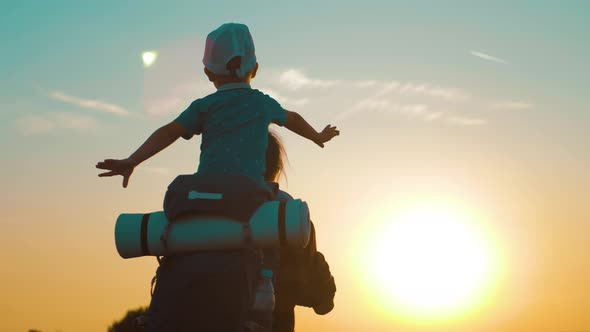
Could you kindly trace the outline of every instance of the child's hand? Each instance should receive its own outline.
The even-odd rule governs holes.
[[[325,143],[329,141],[334,137],[339,135],[339,130],[337,130],[335,126],[327,125],[318,135],[317,140],[314,140],[316,144],[323,148]]]
[[[123,187],[126,188],[128,184],[131,175],[136,165],[133,161],[128,158],[120,160],[110,159],[106,159],[102,162],[98,162],[96,165],[96,168],[110,170],[109,172],[102,173],[97,176],[101,177],[119,175],[123,175]]]

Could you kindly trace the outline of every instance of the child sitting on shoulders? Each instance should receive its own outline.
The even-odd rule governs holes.
[[[135,167],[145,160],[167,147],[181,137],[188,140],[194,135],[202,134],[201,152],[197,175],[232,175],[245,176],[264,186],[265,154],[268,143],[268,127],[271,122],[285,127],[295,133],[312,141],[321,147],[340,133],[335,126],[327,125],[320,133],[313,129],[302,116],[295,112],[286,110],[274,99],[258,90],[250,88],[250,82],[256,75],[258,68],[253,41],[247,26],[243,24],[226,23],[208,35],[203,59],[204,71],[208,78],[218,88],[216,92],[196,100],[172,122],[156,130],[139,149],[126,159],[107,159],[97,163],[96,168],[110,170],[99,175],[99,177],[118,175],[123,175],[123,188],[127,187],[129,179]]]

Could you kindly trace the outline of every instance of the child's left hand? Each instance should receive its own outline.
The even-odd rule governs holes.
[[[325,143],[329,141],[334,137],[339,135],[339,131],[335,126],[327,125],[318,135],[317,140],[314,140],[316,144],[323,148]]]

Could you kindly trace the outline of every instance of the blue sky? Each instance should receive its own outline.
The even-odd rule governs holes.
[[[153,1],[122,3],[113,1],[85,4],[66,2],[15,2],[5,6],[0,24],[4,49],[0,66],[3,77],[1,81],[3,145],[10,155],[20,153],[7,143],[20,135],[32,116],[43,116],[49,112],[62,112],[61,118],[79,126],[94,126],[94,120],[105,125],[114,124],[117,120],[103,111],[91,110],[48,96],[55,92],[81,100],[101,101],[141,115],[147,107],[145,85],[146,73],[140,62],[140,54],[145,50],[165,48],[179,40],[186,40],[183,52],[192,52],[176,70],[185,72],[185,80],[204,81],[200,53],[204,36],[225,21],[247,22],[253,32],[261,68],[260,89],[281,72],[292,69],[308,78],[320,81],[343,81],[345,86],[361,81],[393,82],[456,90],[472,99],[460,105],[452,104],[459,122],[486,122],[499,114],[486,112],[488,108],[508,108],[507,112],[534,108],[535,112],[527,120],[546,131],[557,130],[560,134],[550,141],[580,149],[588,120],[586,89],[588,85],[590,46],[582,41],[590,29],[584,14],[588,6],[585,2],[550,2],[475,4],[468,2],[403,4],[392,2],[366,2],[347,5],[326,2],[321,6],[303,2],[286,5],[270,2],[256,5],[226,2],[217,2],[204,6],[188,1],[166,5]],[[317,110],[312,106],[299,109],[322,121],[337,121],[341,106],[326,96],[323,110]],[[292,98],[303,99],[321,91],[303,91],[299,89]],[[281,85],[270,89],[277,95],[289,96],[290,90]],[[367,96],[358,96],[352,103],[363,101]],[[171,121],[173,114],[169,113],[161,121]],[[83,115],[83,119],[73,118],[72,114]],[[173,84],[175,77],[169,77],[167,81]],[[515,130],[527,130],[519,125]]]
[[[144,50],[159,48],[177,39],[202,38],[223,21],[247,22],[254,34],[262,68],[298,68],[315,77],[340,80],[391,80],[435,83],[444,86],[470,87],[483,97],[514,100],[538,100],[535,105],[564,105],[562,112],[586,118],[584,92],[589,79],[581,74],[589,71],[590,45],[580,42],[588,34],[589,24],[583,16],[588,6],[585,2],[519,3],[473,4],[469,2],[448,4],[430,3],[398,4],[394,2],[368,2],[348,6],[326,2],[321,6],[303,2],[289,5],[280,5],[272,2],[256,5],[222,2],[201,6],[193,2],[180,2],[165,6],[157,2],[132,2],[124,4],[108,2],[81,4],[77,2],[18,2],[5,5],[0,24],[4,48],[0,65],[5,125],[18,114],[43,111],[48,102],[40,89],[66,91],[75,96],[86,96],[90,99],[105,99],[129,109],[140,110],[138,82],[144,74],[137,55]],[[476,53],[488,54],[507,63],[500,63],[476,57]],[[191,69],[200,76],[200,56]]]

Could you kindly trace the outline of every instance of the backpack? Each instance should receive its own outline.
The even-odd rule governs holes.
[[[251,233],[249,227],[249,220],[260,205],[272,199],[278,189],[277,185],[262,186],[253,180],[242,176],[226,175],[214,175],[200,176],[192,174],[177,176],[169,186],[165,195],[163,204],[165,213],[170,225],[187,215],[212,215],[228,217],[243,224],[246,243],[250,245]],[[265,259],[261,250],[248,245],[244,249],[233,251],[236,258],[233,262],[234,270],[237,264],[241,266],[238,274],[219,274],[211,281],[214,288],[225,284],[229,286],[239,284],[246,288],[240,293],[247,308],[239,310],[249,312],[250,304],[254,298],[253,292]],[[159,270],[176,257],[171,256],[157,261],[161,264],[152,281],[151,292],[154,296],[154,284],[159,278]],[[228,319],[234,320],[243,317],[245,326],[249,321],[249,317],[235,312],[226,312]],[[205,298],[215,296],[208,287],[204,287],[201,294]],[[204,257],[208,256],[215,257],[216,251],[198,253]],[[166,228],[161,239],[166,246],[168,228]],[[232,268],[228,264],[225,268]]]
[[[274,188],[263,186],[251,179],[243,176],[229,175],[205,175],[187,174],[177,176],[169,186],[164,198],[163,208],[167,218],[171,223],[177,220],[186,214],[201,214],[225,216],[243,222],[248,222],[251,216],[261,204],[272,199]]]
[[[242,222],[246,244],[250,244],[252,237],[249,222],[250,218],[260,205],[272,199],[274,194],[278,190],[278,186],[261,185],[252,179],[243,176],[231,175],[211,175],[201,176],[194,174],[178,175],[169,186],[164,198],[163,207],[166,217],[169,222],[162,235],[161,240],[165,248],[167,247],[167,239],[170,227],[174,222],[186,215],[213,215],[226,217]]]
[[[187,254],[167,256],[161,262],[152,281],[152,297],[147,314],[137,323],[145,332],[186,331],[234,332],[245,331],[244,327],[250,319],[250,310],[253,299],[253,290],[256,283],[256,276],[260,267],[258,258],[252,250],[231,250],[229,251],[204,251]],[[157,282],[154,289],[154,282],[157,278]]]

